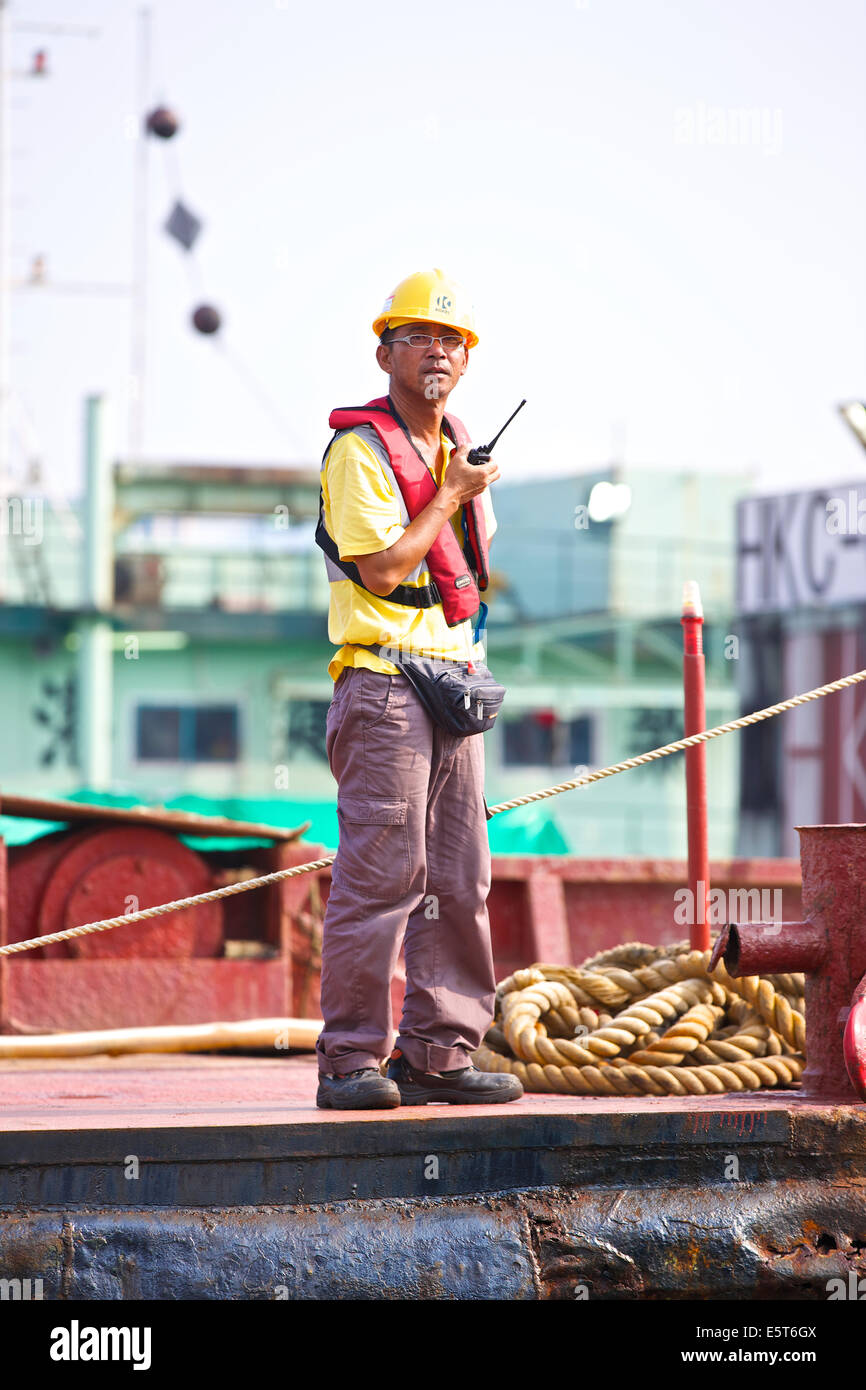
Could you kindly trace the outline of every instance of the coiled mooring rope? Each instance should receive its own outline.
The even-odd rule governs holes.
[[[866,680],[865,669],[812,690],[708,730],[697,733],[637,756],[542,790],[498,804],[489,810],[489,817],[587,785],[705,742],[711,739],[775,716],[787,710]],[[336,854],[315,861],[225,886],[189,897],[19,942],[0,946],[0,957],[38,948],[88,934],[110,930],[257,888],[305,873],[316,872],[333,864]]]
[[[481,1070],[516,1074],[527,1091],[582,1095],[693,1095],[789,1086],[801,1076],[804,1065],[805,1027],[802,975],[732,978],[721,961],[709,974],[710,951],[690,951],[685,941],[673,947],[652,947],[633,942],[603,953],[577,967],[537,964],[514,973],[497,987],[495,1020],[473,1060]]]

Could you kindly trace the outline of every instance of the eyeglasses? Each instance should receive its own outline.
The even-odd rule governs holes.
[[[457,334],[447,334],[440,337],[419,333],[415,333],[401,338],[392,338],[388,344],[398,342],[403,342],[415,348],[429,348],[436,342],[441,343],[443,349],[449,352],[454,351],[465,345],[465,339]]]

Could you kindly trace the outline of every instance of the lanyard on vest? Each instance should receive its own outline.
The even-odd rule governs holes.
[[[483,601],[479,600],[480,605],[478,610],[479,620],[473,631],[473,639],[475,643],[479,642],[486,627],[488,607]],[[461,518],[464,537],[464,554],[471,555],[465,509],[461,509]]]

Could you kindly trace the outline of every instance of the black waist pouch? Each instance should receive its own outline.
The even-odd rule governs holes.
[[[467,663],[432,657],[397,647],[352,644],[358,645],[395,664],[410,682],[433,721],[453,736],[462,737],[483,732],[492,727],[502,705],[507,690],[494,679],[486,664],[475,660]]]

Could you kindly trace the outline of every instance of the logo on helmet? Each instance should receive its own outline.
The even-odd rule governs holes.
[[[436,297],[434,302],[437,309],[447,313],[453,313],[453,304],[451,298],[447,295],[441,294]]]

